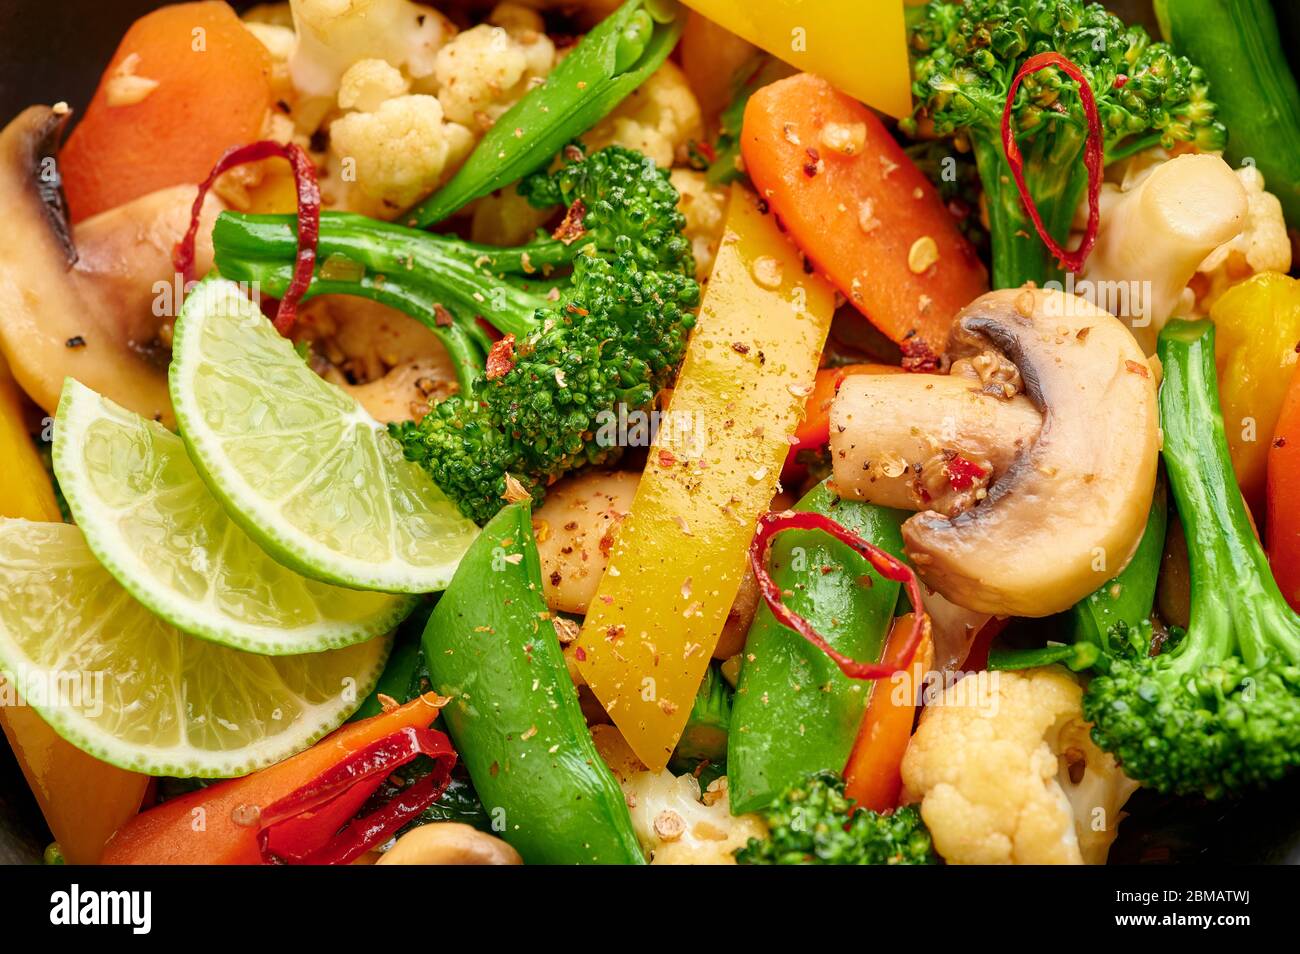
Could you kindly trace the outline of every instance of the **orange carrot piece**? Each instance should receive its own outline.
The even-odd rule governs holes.
[[[905,678],[897,677],[875,683],[859,732],[845,769],[846,795],[863,808],[878,812],[892,811],[898,804],[902,788],[901,762],[911,736],[915,719],[917,695],[923,679],[932,664],[933,643],[926,639]],[[898,665],[900,652],[912,631],[914,614],[909,613],[896,618],[887,639],[883,660],[886,665]]]
[[[129,28],[105,72],[87,110],[61,150],[59,165],[74,222],[165,187],[201,181],[226,148],[260,139],[272,98],[270,54],[226,3],[211,0],[164,7],[139,19]],[[158,84],[146,91],[141,80]]]
[[[114,835],[102,855],[103,864],[261,864],[263,860],[258,841],[257,812],[302,787],[351,754],[406,727],[427,728],[440,712],[433,695],[425,695],[389,712],[344,726],[300,754],[247,776],[223,782],[168,801],[139,815]]]
[[[903,348],[905,367],[932,371],[935,356],[944,350],[952,320],[959,310],[988,289],[986,271],[935,189],[870,110],[815,75],[804,73],[770,84],[753,94],[746,109],[741,144],[745,166],[758,189],[808,258],[876,327]]]

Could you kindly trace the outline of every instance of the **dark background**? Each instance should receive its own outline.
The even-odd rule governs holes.
[[[29,104],[65,101],[80,111],[93,92],[100,73],[128,25],[141,14],[163,4],[153,0],[0,0],[0,117],[4,121]],[[1140,791],[1128,804],[1129,816],[1111,853],[1111,863],[1300,863],[1300,776],[1253,797],[1214,804],[1164,798],[1147,791]],[[50,837],[7,744],[0,747],[0,864],[37,860]],[[1114,0],[1108,5],[1128,21],[1145,23],[1154,34],[1155,26],[1147,0]],[[1300,0],[1281,0],[1274,5],[1281,17],[1300,17]],[[1294,63],[1300,50],[1290,50]]]

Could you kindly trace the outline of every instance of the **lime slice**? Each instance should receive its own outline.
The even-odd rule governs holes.
[[[225,777],[245,774],[302,750],[344,721],[372,689],[386,660],[392,642],[388,637],[318,654],[270,657],[247,653],[183,635],[132,598],[96,560],[79,527],[0,518],[0,665],[20,694],[63,738],[90,754],[123,768],[155,775]]]
[[[304,577],[275,562],[232,521],[193,468],[181,437],[116,405],[71,378],[65,381],[55,427],[54,466],[73,515],[98,561],[139,601],[183,632],[249,652],[274,655],[318,652],[348,645],[391,631],[414,607],[416,597],[345,589]]]
[[[175,327],[169,385],[179,427],[196,468],[235,521],[273,558],[305,575],[339,585],[396,592],[430,592],[444,589],[477,530],[419,466],[405,460],[397,442],[351,397],[311,372],[299,355],[233,282],[209,277],[187,299]]]

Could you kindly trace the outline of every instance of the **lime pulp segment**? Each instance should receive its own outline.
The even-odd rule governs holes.
[[[240,776],[295,754],[341,724],[375,685],[392,642],[384,637],[325,653],[270,657],[243,652],[185,636],[132,598],[97,561],[77,526],[0,518],[0,668],[24,698],[66,741],[111,764],[152,775],[216,777]]]
[[[397,442],[350,396],[312,372],[292,347],[233,282],[211,277],[198,286],[185,303],[175,328],[170,390],[180,429],[197,469],[234,520],[272,557],[305,575],[339,585],[396,592],[429,592],[444,589],[477,530],[419,466],[405,459]]]
[[[66,380],[55,425],[54,467],[73,514],[96,558],[137,600],[184,632],[249,652],[275,655],[316,652],[348,645],[391,631],[414,607],[414,597],[345,589],[307,578],[277,563],[232,522],[193,467],[181,438],[107,400],[74,380]]]

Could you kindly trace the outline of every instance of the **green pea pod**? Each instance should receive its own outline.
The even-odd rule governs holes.
[[[1265,187],[1281,200],[1287,221],[1293,227],[1300,225],[1300,87],[1290,69],[1277,20],[1268,0],[1156,0],[1155,9],[1164,36],[1172,45],[1204,70],[1219,117],[1230,132],[1224,157],[1232,164],[1254,163],[1264,176]],[[1287,0],[1278,7],[1294,6],[1294,0]]]
[[[442,710],[443,720],[489,816],[498,824],[500,836],[516,848],[527,864],[638,864],[644,862],[622,791],[594,747],[542,596],[540,565],[527,507],[518,504],[505,507],[491,520],[468,550],[432,615],[423,637],[425,655],[434,689],[453,700]]]
[[[497,120],[450,182],[408,213],[406,224],[423,228],[443,220],[473,200],[515,181],[545,165],[568,143],[594,126],[663,64],[679,39],[686,18],[677,3],[666,0],[629,0],[589,32],[540,85],[529,92]]]
[[[1120,573],[1074,607],[1072,611],[1074,641],[1092,643],[1101,649],[1111,628],[1122,623],[1134,631],[1148,623],[1152,611],[1165,543],[1168,504],[1165,482],[1162,476],[1157,482],[1146,527],[1132,558]]]
[[[852,747],[869,695],[870,683],[845,677],[829,657],[777,621],[762,604],[748,633],[730,724],[727,764],[731,805],[736,814],[764,808],[792,785],[823,769],[841,773]],[[901,586],[878,576],[865,559],[845,545],[819,532],[787,531],[776,538],[771,549],[770,573],[783,593],[785,604],[807,619],[839,651],[864,662],[879,659]],[[902,556],[901,524],[906,513],[837,498],[823,482],[807,494],[794,509],[824,514],[888,552]]]

